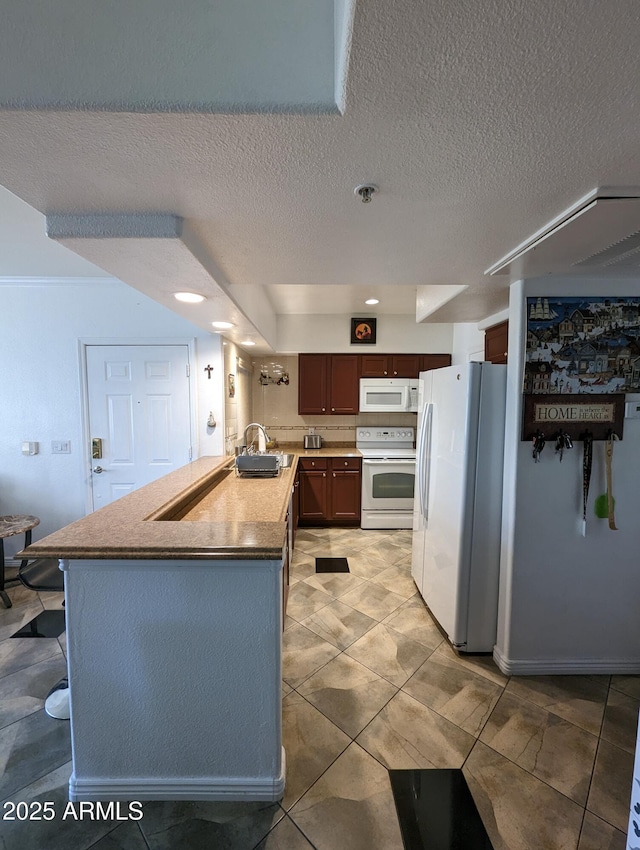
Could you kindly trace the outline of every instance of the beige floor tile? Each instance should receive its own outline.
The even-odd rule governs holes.
[[[390,567],[388,562],[372,556],[368,554],[358,551],[357,553],[349,556],[349,565],[351,573],[366,579],[370,579]]]
[[[297,554],[301,552],[306,552],[310,549],[315,548],[323,542],[323,538],[316,529],[299,528],[297,531],[294,547],[294,554]]]
[[[258,846],[255,850],[313,850],[313,847],[289,817],[285,816],[266,837]]]
[[[431,652],[428,648],[384,624],[378,624],[345,650],[346,654],[357,660],[388,680],[397,687],[401,687],[426,659]]]
[[[611,677],[611,687],[616,690],[640,700],[640,676],[629,676],[615,675]]]
[[[438,648],[438,652],[445,654],[457,665],[486,678],[502,687],[506,687],[510,677],[504,675],[499,669],[490,654],[481,654],[477,655],[460,653],[455,651],[449,642],[445,639]]]
[[[302,552],[295,555],[290,565],[289,574],[289,583],[293,584],[315,574],[315,558]]]
[[[318,850],[402,850],[403,846],[387,771],[377,762],[355,744],[351,745],[291,811],[291,817]]]
[[[282,667],[283,679],[292,687],[296,687],[340,652],[336,647],[300,624],[284,631],[282,645],[283,650]]]
[[[38,593],[40,599],[45,610],[62,610],[64,607],[62,603],[64,602],[64,592],[47,592],[43,591]]]
[[[368,581],[341,597],[342,602],[379,621],[398,608],[406,600],[401,597],[372,582]]]
[[[476,737],[479,735],[503,691],[502,687],[456,663],[448,654],[435,651],[404,685],[402,690],[409,694],[453,723]]]
[[[290,586],[287,607],[287,615],[299,622],[317,611],[334,600],[333,596],[306,583],[305,579]]]
[[[306,554],[313,556],[315,558],[343,557],[350,558],[358,554],[357,550],[348,546],[340,540],[327,540],[312,548],[311,547],[306,550]]]
[[[634,758],[632,754],[604,740],[600,740],[587,805],[587,809],[621,831],[627,832]]]
[[[512,677],[507,687],[510,693],[528,700],[576,725],[580,726],[595,735],[599,735],[608,689],[609,677],[605,676],[534,676]]]
[[[413,596],[390,614],[384,618],[383,623],[419,642],[433,651],[443,642],[444,638],[428,612],[423,602],[419,596]]]
[[[586,811],[579,842],[577,850],[625,850],[627,844],[625,834],[589,812]]]
[[[6,639],[0,643],[0,677],[8,675],[29,666],[56,656],[61,656],[60,646],[56,638],[44,638],[40,639],[24,638]],[[0,693],[2,689],[0,685]]]
[[[19,605],[15,605],[9,609],[5,609],[0,603],[0,641],[7,639],[44,610],[39,599],[35,593],[31,592],[28,603]]]
[[[356,737],[397,691],[396,687],[347,655],[341,654],[326,665],[299,686],[298,691],[334,723],[352,738]]]
[[[335,572],[337,573],[315,573],[306,578],[305,582],[309,585],[330,594],[335,598],[338,598],[361,585],[366,580],[361,577],[355,575],[349,572],[345,573]]]
[[[344,604],[340,600],[336,600],[309,617],[305,618],[302,622],[304,626],[342,650],[346,648],[377,624],[376,620],[351,607]]]
[[[389,567],[398,561],[406,557],[411,550],[405,546],[400,546],[387,539],[379,542],[371,546],[366,546],[361,550],[364,554],[386,562]]]
[[[312,785],[325,771],[336,758],[350,744],[350,738],[329,720],[318,710],[296,692],[293,692],[283,699],[283,744],[286,755],[286,782],[284,795],[281,804],[285,809],[289,809]]]
[[[43,709],[45,700],[51,688],[67,674],[66,662],[61,652],[54,657],[19,670],[0,679],[0,729],[20,719]]]
[[[480,740],[510,760],[582,806],[586,803],[598,740],[588,732],[527,701],[505,693],[493,711],[480,736]]]
[[[381,711],[357,738],[357,742],[386,766],[391,769],[432,768],[460,768],[475,742],[474,738],[416,700],[400,691]]]
[[[604,721],[601,734],[602,738],[631,753],[635,753],[638,729],[638,722],[640,710],[640,700],[618,691],[611,689],[608,698],[605,710]]]
[[[576,850],[584,810],[581,807],[493,750],[478,742],[466,762],[463,771],[483,821],[495,850]]]
[[[417,594],[418,590],[410,574],[397,565],[393,565],[370,579],[388,590],[401,596],[407,599]]]

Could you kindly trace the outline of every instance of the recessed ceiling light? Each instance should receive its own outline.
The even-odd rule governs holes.
[[[244,346],[254,346],[256,343],[254,341],[250,340],[244,340],[246,341],[242,341],[240,344]]]
[[[370,298],[365,301],[365,304],[370,305],[374,305],[379,303],[379,299],[374,298]]]
[[[196,293],[190,292],[175,292],[174,297],[178,300],[182,302],[189,303],[199,303],[205,300],[205,296]]]
[[[220,329],[229,329],[235,326],[232,323],[224,321],[214,321],[211,323],[213,327]]]

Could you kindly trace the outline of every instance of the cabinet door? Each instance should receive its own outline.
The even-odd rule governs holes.
[[[301,471],[300,475],[299,498],[299,520],[306,520],[312,519],[319,520],[325,519],[327,514],[327,506],[328,484],[327,472],[321,471],[313,472]]]
[[[508,352],[508,320],[486,329],[485,334],[485,360],[497,364],[506,364]]]
[[[330,401],[330,414],[354,414],[359,412],[359,393],[360,355],[346,354],[344,355],[330,355],[331,369],[329,397]]]
[[[329,518],[333,520],[359,520],[361,515],[361,469],[360,460],[356,458],[333,458],[331,462],[330,495],[330,511]]]
[[[328,401],[329,355],[323,354],[300,354],[298,359],[299,371],[298,400],[298,411],[299,415],[308,414],[323,414],[328,413]]]
[[[300,475],[299,470],[296,470],[293,487],[292,500],[292,515],[291,519],[292,523],[292,543],[295,548],[295,541],[299,517],[299,487]]]
[[[420,365],[421,372],[444,367],[451,365],[451,354],[427,354],[421,356],[421,367]]]
[[[397,354],[395,355],[390,355],[390,375],[394,377],[417,378],[419,374],[422,359],[422,355],[414,354]]]
[[[361,357],[361,369],[360,373],[361,377],[384,377],[388,376],[389,368],[388,356],[384,354],[363,354]]]

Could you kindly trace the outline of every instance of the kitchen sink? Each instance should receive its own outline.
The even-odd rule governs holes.
[[[278,462],[281,468],[288,468],[292,465],[295,455],[291,453],[283,453],[273,452],[273,455],[278,458]]]

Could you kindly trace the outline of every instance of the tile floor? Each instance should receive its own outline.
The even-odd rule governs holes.
[[[488,656],[460,658],[448,648],[417,594],[410,576],[410,532],[300,529],[291,569],[291,588],[283,646],[283,734],[287,757],[287,786],[281,804],[145,803],[142,821],[62,821],[70,766],[69,724],[48,718],[42,710],[44,695],[65,671],[65,639],[9,640],[9,636],[44,607],[60,607],[62,596],[12,589],[14,608],[0,612],[0,801],[53,801],[58,815],[52,822],[0,822],[0,846],[5,850],[202,850],[401,850],[402,845],[386,768],[462,768],[495,850],[624,850],[637,719],[640,706],[640,676],[504,677]],[[348,557],[351,573],[315,574],[314,557]]]

